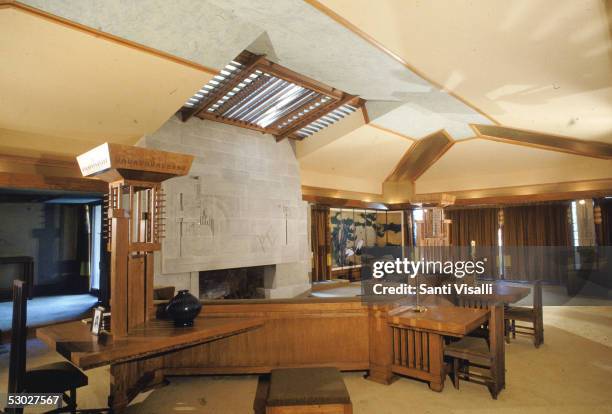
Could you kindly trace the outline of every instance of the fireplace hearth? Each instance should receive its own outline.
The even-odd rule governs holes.
[[[250,299],[265,298],[264,285],[264,277],[266,272],[274,269],[275,265],[269,265],[267,266],[259,266],[203,271],[199,271],[199,291],[200,299]]]

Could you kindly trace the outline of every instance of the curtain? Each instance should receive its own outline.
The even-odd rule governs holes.
[[[413,228],[413,223],[412,210],[403,210],[404,218],[404,243],[405,247],[414,247]]]
[[[454,209],[445,211],[445,218],[451,219],[450,230],[450,253],[453,261],[465,260],[468,256],[480,260],[486,259],[487,265],[485,274],[480,276],[482,278],[499,278],[499,270],[500,254],[498,244],[498,208],[471,208],[469,209]],[[473,240],[476,244],[475,248],[470,247]]]
[[[598,244],[604,246],[612,246],[612,199],[603,199],[598,201],[597,205],[601,208],[601,216],[602,220],[601,224],[595,226],[598,233]]]
[[[504,225],[502,230],[503,236],[505,279],[530,281],[541,280],[557,283],[565,283],[567,272],[567,257],[570,250],[570,229],[567,204],[542,204],[535,205],[508,207],[504,208]]]
[[[330,213],[329,208],[325,207],[313,206],[311,210],[311,246],[313,254],[312,282],[331,280],[331,266],[327,263],[331,260],[330,253],[331,249],[330,220]]]
[[[474,209],[447,210],[445,213],[446,218],[453,220],[450,227],[451,239],[451,245],[456,246],[471,246],[471,241],[475,241],[476,246],[497,246],[498,220],[498,209],[494,208],[480,208]]]

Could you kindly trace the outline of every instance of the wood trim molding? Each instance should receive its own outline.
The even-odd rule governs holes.
[[[409,148],[389,175],[384,182],[391,182],[407,180],[411,181],[415,181],[423,174],[441,157],[450,149],[455,142],[445,130],[440,130],[418,140]]]
[[[612,195],[612,179],[599,179],[568,182],[562,182],[519,186],[451,191],[444,192],[456,197],[455,205],[484,205],[517,204],[533,202],[566,200],[603,197]],[[441,193],[417,193],[416,197],[433,197]]]
[[[397,54],[389,49],[381,43],[349,21],[321,3],[316,0],[304,0],[305,2],[346,28],[362,38],[400,63],[408,69],[416,74],[440,90],[447,93],[460,101],[481,115],[490,120],[497,125],[501,125],[498,121],[480,109],[452,91],[447,89],[441,84],[435,81],[410,64]]]
[[[108,183],[97,179],[65,177],[46,176],[34,174],[25,174],[0,172],[0,188],[23,189],[46,190],[73,191],[105,194],[108,190]]]
[[[59,168],[73,169],[79,173],[78,165],[76,159],[68,158],[58,158],[36,157],[32,157],[20,155],[0,154],[0,162],[13,163],[42,166],[54,167]]]
[[[382,194],[370,193],[335,189],[302,185],[301,188],[303,197],[320,197],[344,199],[349,199],[358,200],[366,202],[372,202],[381,203],[383,202],[383,198]]]
[[[62,25],[69,28],[74,29],[93,36],[99,38],[146,53],[204,72],[215,75],[219,71],[192,61],[128,40],[75,22],[49,13],[39,9],[14,1],[0,1],[0,10],[6,8],[14,8],[42,18],[51,22]]]
[[[494,141],[540,149],[604,159],[612,159],[612,144],[598,141],[585,140],[528,130],[519,129],[501,126],[497,126],[474,124],[470,124],[470,127],[477,133],[480,138]]]
[[[372,122],[368,122],[369,126],[380,130],[407,140],[411,141],[413,142],[418,140],[407,135],[400,133],[396,131],[382,126],[378,124]]]

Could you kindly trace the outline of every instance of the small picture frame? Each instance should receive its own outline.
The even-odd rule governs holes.
[[[96,307],[94,310],[92,321],[91,332],[95,335],[99,335],[101,328],[102,321],[104,309],[103,307]]]

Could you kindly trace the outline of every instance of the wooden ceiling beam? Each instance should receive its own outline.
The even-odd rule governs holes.
[[[454,141],[444,130],[440,130],[417,141],[409,148],[400,160],[390,175],[386,178],[385,182],[415,181],[453,145]]]
[[[277,142],[292,135],[296,132],[330,112],[346,104],[359,99],[358,97],[345,93],[341,99],[333,101],[321,106],[307,115],[277,136],[276,137]]]
[[[257,69],[276,77],[303,87],[310,90],[339,99],[343,98],[344,92],[307,77],[282,66],[269,61],[270,60],[262,60],[257,67]]]
[[[250,62],[238,73],[233,78],[229,79],[225,85],[215,91],[208,97],[192,107],[188,109],[181,111],[181,117],[184,122],[194,115],[198,115],[207,110],[209,106],[215,103],[240,83],[255,70],[259,63],[265,59],[265,55],[253,55]]]
[[[283,132],[277,127],[281,124],[285,122],[301,112],[318,100],[322,98],[321,95],[313,91],[314,94],[311,99],[309,99],[301,105],[279,119],[272,124],[271,126],[279,132]],[[298,118],[295,122],[299,122]],[[291,123],[287,127],[291,127]]]
[[[549,150],[577,155],[606,159],[612,159],[612,144],[596,141],[592,141],[560,136],[532,131],[493,125],[471,124],[471,127],[475,130],[479,137],[490,140],[540,149]]]
[[[207,112],[203,112],[195,116],[201,119],[205,120],[209,120],[239,127],[259,131],[257,132],[272,134],[272,136],[274,132],[268,128],[263,128],[251,123],[240,121],[235,120],[226,118],[219,115],[215,115]]]
[[[243,88],[237,93],[229,99],[222,104],[215,112],[221,115],[222,114],[244,99],[252,93],[253,93],[258,89],[269,82],[270,78],[264,76],[260,76],[252,82]]]

